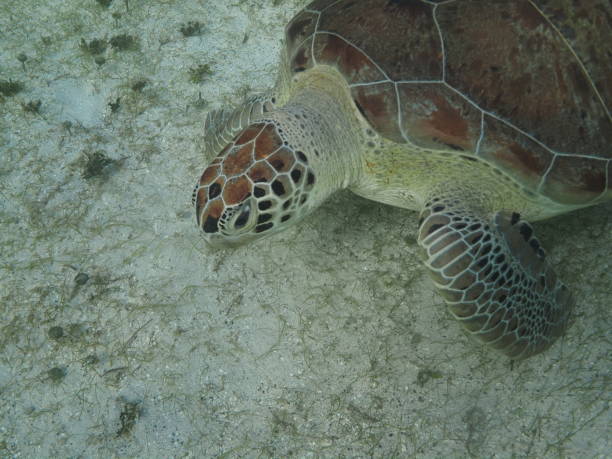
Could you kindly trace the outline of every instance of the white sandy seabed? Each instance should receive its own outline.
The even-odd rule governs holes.
[[[546,353],[514,365],[469,340],[446,311],[416,258],[416,214],[339,193],[302,225],[248,247],[216,253],[206,248],[195,225],[190,200],[191,189],[207,161],[202,152],[202,128],[205,112],[272,84],[283,26],[306,1],[39,0],[0,3],[0,222],[0,457],[469,457],[603,457],[610,453],[610,325],[612,226],[610,204],[581,211],[535,226],[553,261],[578,298],[575,320],[563,340]]]

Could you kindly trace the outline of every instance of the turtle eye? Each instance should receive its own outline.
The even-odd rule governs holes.
[[[235,229],[241,229],[246,226],[249,220],[251,213],[251,207],[250,203],[245,203],[235,219],[233,225]]]

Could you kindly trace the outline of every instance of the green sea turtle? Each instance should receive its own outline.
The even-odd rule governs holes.
[[[555,275],[528,221],[540,220],[612,198],[612,123],[608,105],[612,99],[610,4],[605,0],[518,0],[508,1],[446,0],[317,0],[296,15],[287,27],[277,86],[270,93],[250,98],[239,109],[212,111],[206,120],[205,141],[209,153],[219,153],[202,174],[194,191],[197,221],[210,245],[225,247],[246,243],[282,230],[305,218],[336,190],[347,188],[361,196],[391,205],[420,211],[418,239],[425,265],[454,317],[472,334],[515,360],[544,351],[565,329],[573,305],[572,295]]]

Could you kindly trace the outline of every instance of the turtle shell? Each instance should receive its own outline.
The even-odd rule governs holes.
[[[609,54],[612,37],[612,7],[607,0],[583,0],[579,2],[562,0],[475,0],[435,1],[405,0],[316,0],[299,13],[286,27],[287,62],[291,73],[301,72],[321,64],[334,66],[346,79],[357,107],[375,130],[384,137],[399,143],[410,143],[430,149],[455,150],[465,157],[473,155],[483,158],[513,177],[528,190],[567,205],[588,205],[612,196],[612,122],[609,106],[612,96],[612,60]]]

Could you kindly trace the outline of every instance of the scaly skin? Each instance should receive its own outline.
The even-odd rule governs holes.
[[[198,225],[202,228],[209,243],[214,246],[235,246],[272,234],[298,222],[323,202],[331,193],[358,181],[361,170],[361,148],[359,135],[350,135],[362,129],[356,114],[345,108],[351,104],[344,79],[331,69],[320,69],[320,71],[306,73],[293,85],[289,100],[285,105],[270,111],[258,110],[262,105],[260,99],[231,114],[216,117],[231,120],[230,125],[217,125],[207,137],[207,144],[216,146],[219,140],[236,130],[231,122],[243,128],[212,162],[202,175],[194,191]],[[244,128],[245,121],[252,123]]]
[[[525,358],[547,349],[564,331],[569,320],[574,301],[567,288],[558,280],[529,224],[516,213],[498,212],[488,217],[486,212],[468,201],[462,202],[460,193],[442,193],[426,203],[420,217],[418,240],[425,264],[437,288],[447,303],[450,312],[470,334],[513,359]]]
[[[347,84],[333,69],[322,67],[305,73],[292,85],[279,85],[292,91],[287,97],[252,98],[248,104],[232,113],[216,114],[210,124],[206,143],[214,148],[225,138],[240,130],[203,173],[194,191],[197,218],[207,240],[212,246],[227,247],[241,245],[282,230],[298,222],[319,206],[332,192],[347,187],[369,198],[404,207],[422,210],[418,239],[426,266],[452,314],[472,335],[513,359],[525,358],[545,350],[561,335],[569,320],[573,300],[566,288],[556,277],[528,223],[520,219],[518,210],[539,218],[546,207],[527,194],[509,177],[500,182],[500,174],[491,174],[493,166],[474,160],[467,162],[459,155],[388,142],[370,130],[350,103]],[[490,192],[482,192],[476,184],[492,183]],[[403,158],[411,163],[403,167],[393,162]],[[273,107],[278,100],[286,100],[285,105]],[[452,179],[461,171],[462,182]]]

